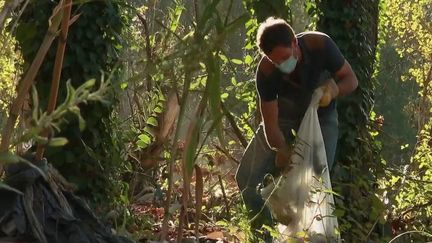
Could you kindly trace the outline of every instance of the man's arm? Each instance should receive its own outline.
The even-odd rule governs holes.
[[[345,60],[344,64],[343,65],[339,70],[335,72],[335,78],[338,80],[337,85],[339,90],[338,95],[339,96],[344,96],[349,94],[355,90],[358,86],[358,81],[356,76],[349,63]]]
[[[268,145],[274,150],[282,149],[286,144],[284,136],[280,129],[278,122],[278,100],[268,101],[264,101],[260,99],[260,107],[261,113],[264,123],[264,129]]]
[[[349,94],[355,90],[358,86],[358,80],[349,63],[345,60],[343,65],[340,69],[336,71],[334,76],[338,81],[337,83],[332,79],[327,80],[324,84],[324,93],[320,101],[320,106],[325,107],[329,105],[332,100],[339,96],[344,96]]]
[[[260,108],[264,123],[264,129],[266,140],[268,144],[271,149],[277,151],[276,156],[275,165],[279,168],[283,168],[289,164],[291,153],[291,148],[286,142],[283,134],[279,127],[278,120],[278,104],[277,100],[269,101],[264,101],[260,99]]]

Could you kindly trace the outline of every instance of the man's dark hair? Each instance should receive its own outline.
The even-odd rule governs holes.
[[[257,36],[257,45],[264,54],[268,55],[272,50],[274,48],[279,45],[290,47],[293,40],[294,40],[295,36],[294,32],[292,28],[285,20],[277,18],[271,17],[265,20],[265,22],[261,23],[258,29]]]

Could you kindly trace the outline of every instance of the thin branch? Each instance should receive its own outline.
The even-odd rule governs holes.
[[[222,178],[220,174],[218,174],[218,180],[221,187],[222,192],[226,208],[227,218],[230,219],[231,217],[230,213],[229,202],[226,195],[225,190],[223,183]]]
[[[230,159],[234,162],[239,165],[240,163],[240,161],[239,161],[233,157],[230,153],[224,150],[224,149],[219,146],[215,144],[214,145],[214,146],[217,150],[221,152]]]
[[[184,40],[177,34],[169,28],[166,26],[160,21],[156,19],[154,21],[158,24],[163,28],[168,31],[168,32],[172,34],[182,43],[184,43]]]
[[[194,0],[194,6],[195,18],[197,24],[199,20],[199,8],[197,0]]]
[[[150,63],[154,63],[153,60],[151,45],[150,38],[150,34],[147,21],[145,17],[142,14],[138,13],[137,14],[137,15],[143,25],[144,29],[144,33],[146,42],[146,50],[147,58]],[[152,79],[150,75],[151,74],[147,74],[147,90],[150,92],[152,88]]]
[[[195,165],[195,180],[196,178],[195,196],[195,235],[197,240],[199,237],[199,221],[201,216],[201,212],[203,193],[203,187],[204,189],[203,182],[203,176],[201,168],[196,164]]]
[[[427,207],[432,206],[432,200],[429,201],[425,203],[412,206],[411,208],[402,213],[401,214],[402,217],[409,213],[413,211],[416,211],[422,208],[423,208]]]
[[[72,5],[72,0],[66,0],[63,7],[64,8],[63,12],[63,16],[61,26],[61,30],[60,37],[58,40],[58,44],[53,73],[53,79],[51,85],[49,101],[47,109],[47,115],[51,114],[54,110],[56,106],[61,75],[67,39],[68,34],[70,17],[71,13]],[[36,156],[36,162],[42,159],[44,152],[44,145],[39,143],[37,147]],[[45,130],[41,135],[43,137],[49,137],[49,130]]]
[[[243,147],[246,148],[248,144],[247,140],[246,140],[236,123],[233,116],[232,115],[228,110],[223,102],[221,102],[222,109],[230,124],[233,129],[233,130]]]
[[[408,231],[401,234],[395,237],[390,241],[387,243],[391,243],[393,242],[397,239],[403,236],[404,235],[416,233],[418,233],[422,235],[429,236],[427,237],[432,237],[432,235],[426,232],[422,231],[412,230],[414,231]]]

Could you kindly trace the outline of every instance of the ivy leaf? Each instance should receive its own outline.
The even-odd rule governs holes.
[[[151,125],[155,127],[158,126],[158,122],[155,117],[149,117],[147,121],[147,124]]]
[[[149,136],[146,134],[142,134],[137,137],[141,140],[139,141],[141,141],[145,144],[148,145],[146,144],[150,144],[151,140],[150,136]]]
[[[147,147],[148,145],[148,144],[141,140],[139,140],[138,139],[137,144],[138,147],[143,149]]]

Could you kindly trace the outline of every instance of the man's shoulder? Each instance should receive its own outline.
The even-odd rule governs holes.
[[[258,65],[257,72],[257,76],[262,75],[266,76],[270,76],[272,73],[276,71],[276,67],[270,60],[267,56],[263,55]]]
[[[299,33],[296,36],[299,41],[300,42],[308,49],[313,51],[314,50],[321,50],[325,48],[326,47],[326,43],[330,38],[328,35],[322,32],[316,31],[307,31]]]

